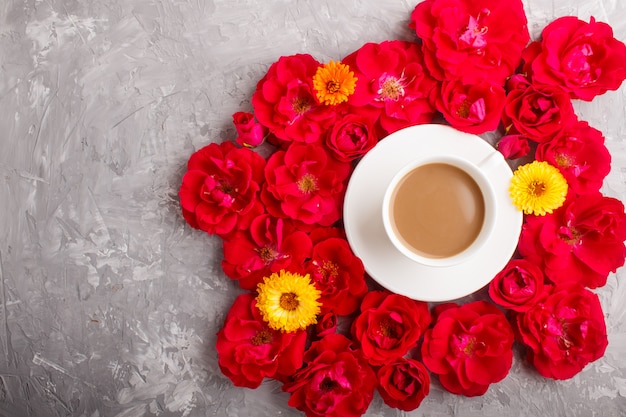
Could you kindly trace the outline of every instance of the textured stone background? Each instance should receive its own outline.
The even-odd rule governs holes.
[[[0,411],[1,417],[44,416],[295,416],[277,382],[266,382],[257,390],[235,388],[218,371],[214,336],[239,289],[220,272],[221,242],[186,226],[179,213],[177,192],[188,155],[209,142],[232,138],[231,114],[238,110],[251,110],[250,97],[257,81],[280,55],[308,52],[321,61],[341,58],[367,41],[414,38],[406,25],[416,0],[1,0],[0,5]],[[387,408],[376,395],[367,416],[390,416],[609,416],[626,415],[626,270],[622,269],[599,292],[605,312],[610,342],[606,355],[573,379],[559,383],[541,378],[516,357],[511,374],[482,397],[469,399],[448,394],[434,382],[431,393],[419,409],[409,414]],[[585,103],[575,103],[579,115],[604,132],[613,157],[613,168],[602,191],[626,202],[626,88]],[[553,18],[567,14],[610,22],[618,39],[626,40],[626,4],[620,0],[526,0],[525,5],[533,38]]]

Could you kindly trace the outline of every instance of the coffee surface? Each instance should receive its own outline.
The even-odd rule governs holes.
[[[472,177],[460,168],[446,163],[430,163],[418,167],[410,171],[399,181],[391,198],[391,222],[397,234],[412,251],[419,255],[431,258],[444,258],[458,254],[470,246],[480,233],[484,221],[485,211],[485,202],[479,187]]]

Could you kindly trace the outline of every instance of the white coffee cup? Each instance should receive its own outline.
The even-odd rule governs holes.
[[[456,265],[465,261],[474,255],[493,234],[497,208],[495,193],[488,178],[480,167],[469,161],[460,157],[447,155],[439,155],[414,160],[399,170],[389,183],[384,196],[382,208],[383,223],[387,235],[395,247],[404,255],[414,261],[428,266],[441,267]]]

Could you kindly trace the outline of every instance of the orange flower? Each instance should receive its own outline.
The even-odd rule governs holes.
[[[317,71],[313,78],[313,83],[319,102],[328,105],[336,105],[348,100],[348,97],[354,93],[357,79],[354,74],[347,65],[337,62],[331,61],[328,63],[318,67]]]

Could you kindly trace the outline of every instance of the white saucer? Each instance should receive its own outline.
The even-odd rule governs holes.
[[[512,171],[501,154],[480,137],[458,131],[448,126],[428,124],[409,127],[396,132],[383,139],[360,160],[351,177],[344,200],[344,224],[347,237],[353,251],[363,262],[367,273],[382,286],[395,293],[404,295],[413,299],[431,302],[449,301],[466,296],[484,287],[507,263],[515,251],[521,230],[523,215],[511,202],[508,191]],[[489,179],[496,195],[495,235],[484,244],[479,252],[465,262],[447,267],[431,267],[412,261],[398,251],[389,239],[384,229],[382,218],[382,203],[386,188],[395,174],[404,166],[417,158],[423,158],[430,155],[453,155],[465,158],[479,167]]]

